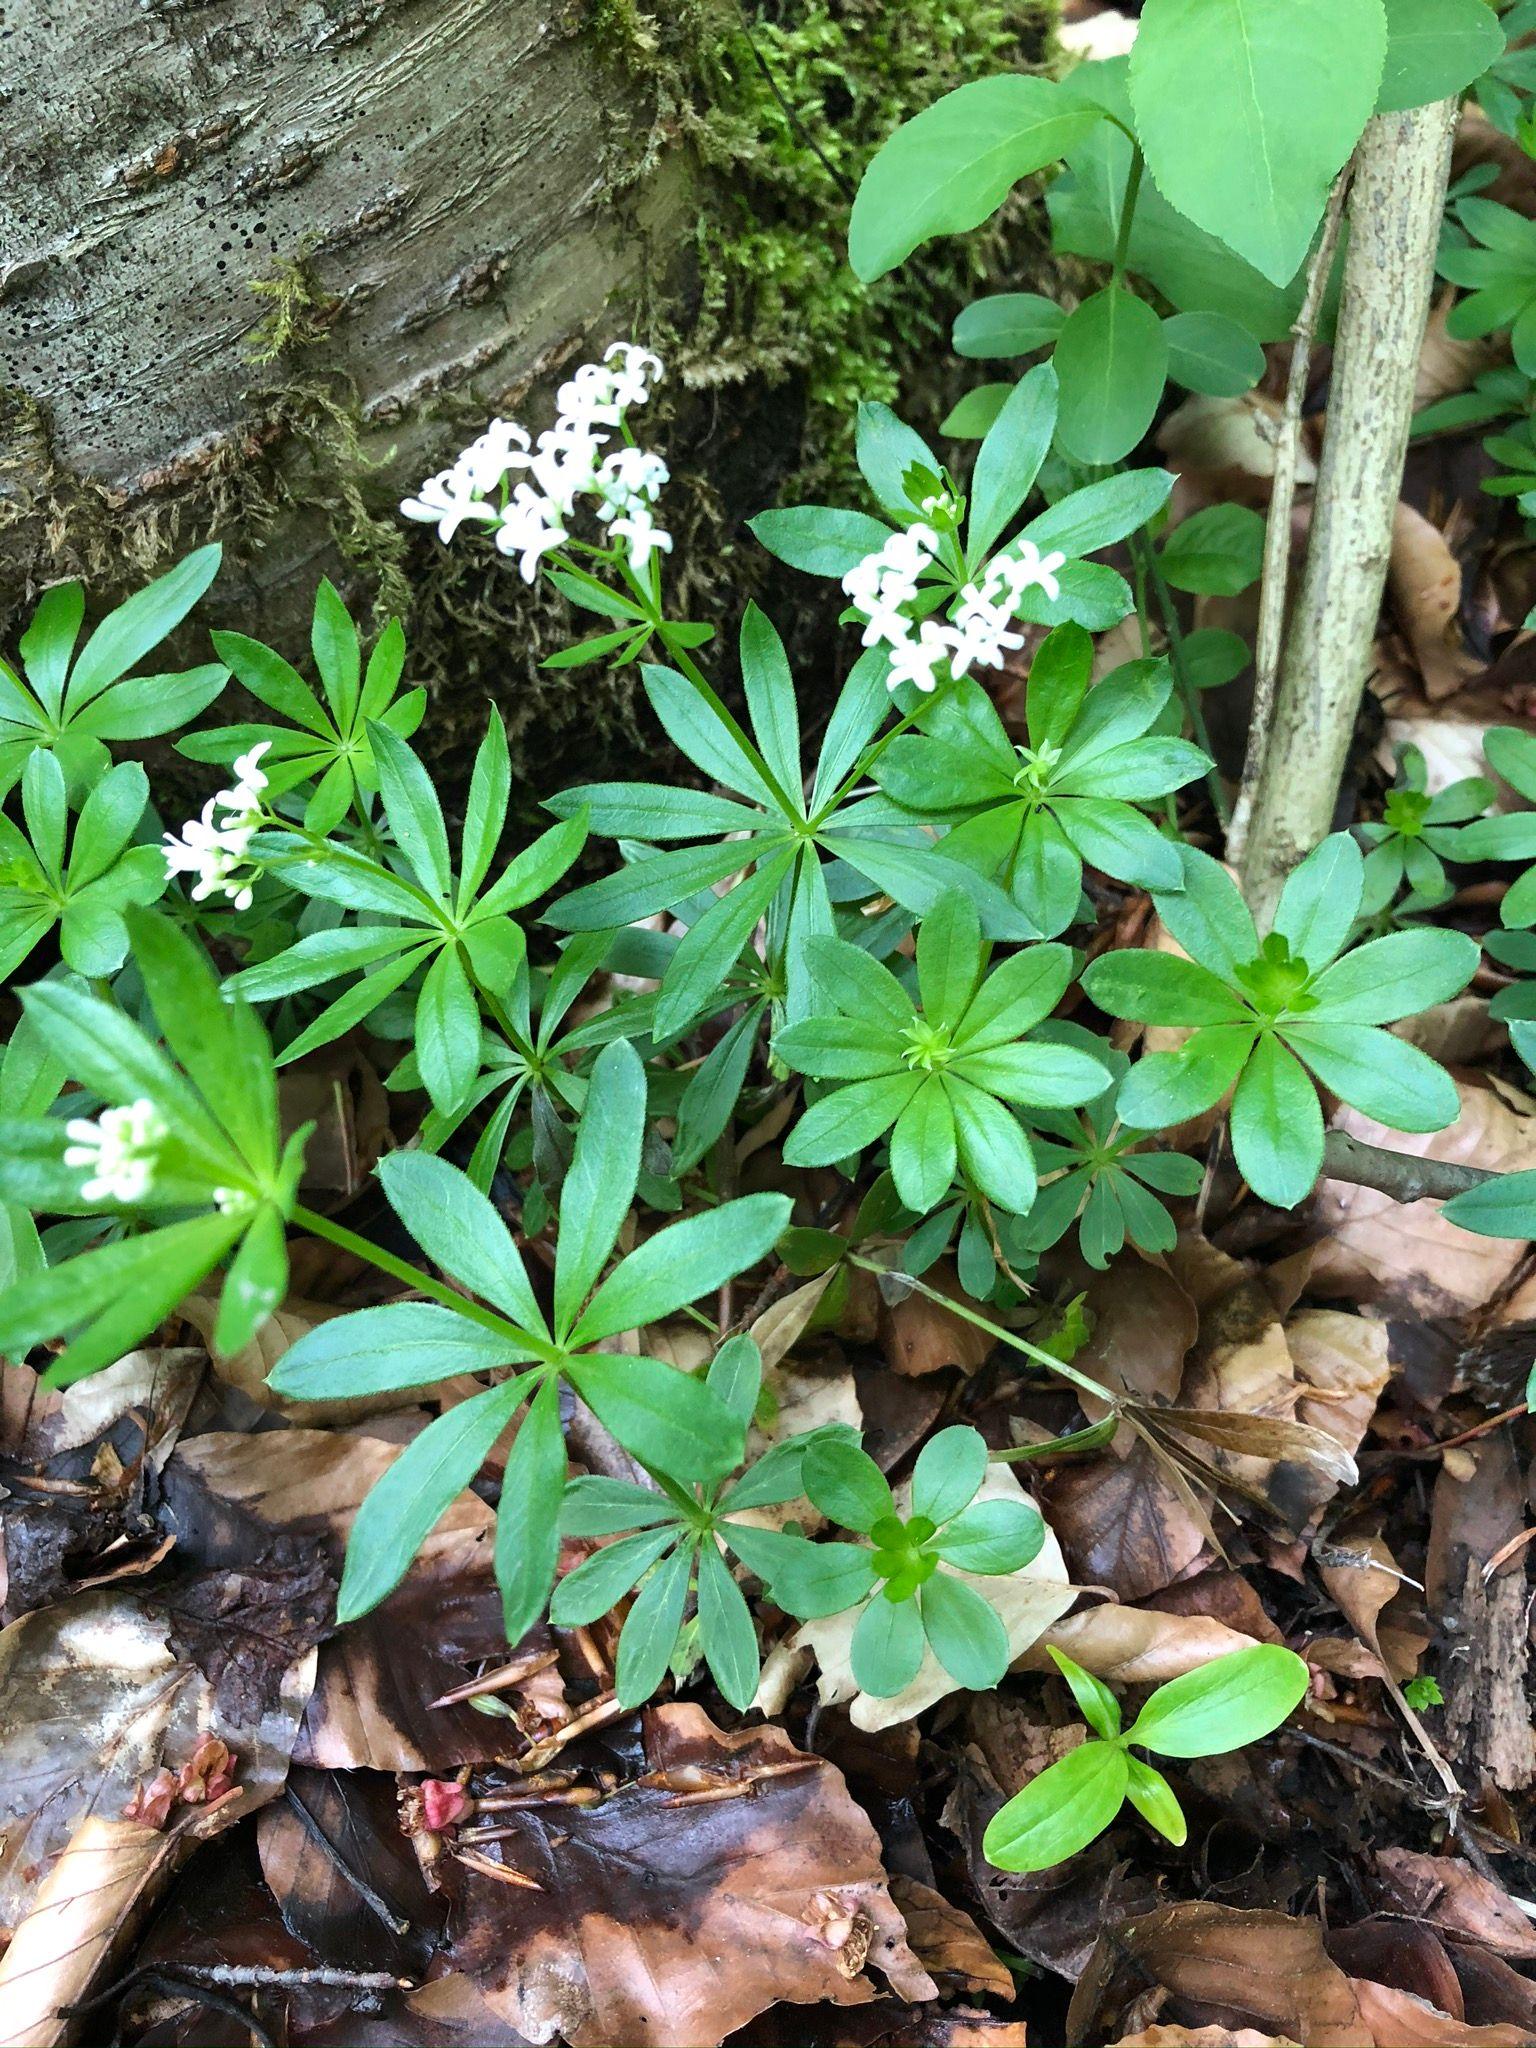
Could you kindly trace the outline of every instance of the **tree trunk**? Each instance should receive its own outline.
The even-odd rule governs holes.
[[[943,412],[952,314],[993,274],[1042,281],[1040,208],[1016,204],[995,229],[936,247],[870,292],[856,285],[842,259],[847,205],[866,159],[899,121],[963,79],[1046,61],[1058,0],[969,0],[958,34],[952,0],[671,0],[652,17],[634,0],[90,0],[25,0],[9,20],[8,63],[42,112],[7,125],[5,226],[0,227],[0,336],[9,382],[0,395],[0,626],[9,640],[40,586],[84,575],[94,603],[120,594],[202,539],[225,541],[225,569],[186,637],[186,659],[205,658],[205,624],[238,625],[298,654],[315,578],[332,573],[355,604],[405,616],[414,672],[436,698],[423,742],[452,781],[494,700],[504,711],[524,781],[599,771],[602,747],[635,746],[634,674],[541,672],[541,657],[585,628],[543,589],[531,594],[493,551],[406,529],[394,509],[403,489],[445,462],[495,411],[540,420],[545,384],[569,360],[630,334],[662,349],[672,373],[647,426],[672,461],[670,583],[681,611],[722,624],[766,567],[739,524],[774,498],[789,471],[846,458],[856,397],[893,398],[931,425]],[[795,579],[793,609],[810,621],[820,589]]]

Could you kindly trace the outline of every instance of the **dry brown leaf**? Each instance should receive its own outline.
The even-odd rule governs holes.
[[[1115,2018],[1150,1984],[1163,1986],[1174,1998],[1177,2015],[1241,2026],[1306,2044],[1306,2048],[1375,2048],[1350,1979],[1327,1957],[1319,1922],[1272,1911],[1247,1911],[1206,1902],[1177,1903],[1105,1931],[1074,1993],[1065,2032],[1075,2042],[1115,2031]]]
[[[439,1771],[517,1751],[538,1729],[484,1716],[465,1705],[433,1710],[431,1701],[460,1686],[481,1661],[501,1662],[508,1652],[491,1567],[495,1515],[477,1496],[465,1491],[438,1521],[401,1586],[379,1608],[323,1645],[315,1690],[296,1749],[297,1761],[325,1767]],[[254,1558],[324,1560],[338,1573],[346,1535],[363,1497],[403,1447],[360,1432],[291,1429],[246,1436],[218,1431],[183,1443],[165,1468],[169,1513],[183,1558],[212,1578],[246,1571]]]
[[[1188,2028],[1180,2026],[1153,2025],[1132,2035],[1123,2036],[1109,2048],[1300,2048],[1300,2044],[1247,2028],[1230,2029],[1223,2027]]]
[[[1428,698],[1434,703],[1455,694],[1486,666],[1466,646],[1460,623],[1462,569],[1440,529],[1407,503],[1400,503],[1395,512],[1388,585],[1398,623],[1412,650]]]
[[[1323,1180],[1313,1211],[1320,1237],[1314,1269],[1316,1291],[1364,1304],[1385,1303],[1407,1307],[1426,1317],[1461,1316],[1483,1307],[1511,1276],[1525,1249],[1517,1241],[1473,1235],[1444,1220],[1437,1201],[1401,1204],[1374,1190]],[[1447,1131],[1411,1135],[1391,1130],[1344,1106],[1335,1114],[1332,1125],[1362,1141],[1418,1156],[1501,1170],[1526,1170],[1536,1165],[1536,1104],[1515,1088],[1458,1080],[1462,1116]]]
[[[1448,335],[1447,319],[1460,294],[1448,286],[1432,306],[1421,349],[1414,391],[1414,410],[1422,410],[1444,398],[1469,390],[1479,375],[1498,358],[1498,346],[1488,339],[1461,340]]]
[[[1457,1935],[1471,1938],[1504,1957],[1524,1961],[1536,1960],[1536,1930],[1531,1919],[1502,1887],[1476,1871],[1461,1858],[1431,1856],[1403,1848],[1388,1847],[1377,1852],[1373,1858],[1384,1906]]]
[[[875,1996],[867,1968],[878,1969],[903,1999],[933,1999],[938,1989],[909,1948],[902,1919],[888,1892],[875,1831],[829,1763],[796,1750],[783,1730],[767,1727],[721,1733],[696,1706],[676,1705],[645,1710],[621,1785],[594,1805],[533,1804],[501,1817],[505,1833],[479,1853],[533,1883],[505,1883],[477,1869],[458,1869],[453,1961],[473,1978],[490,2006],[535,2043],[562,2037],[577,2048],[650,2040],[676,2048],[710,2048],[775,2002],[861,2004]]]
[[[1331,1309],[1307,1308],[1294,1315],[1285,1326],[1286,1341],[1298,1379],[1305,1390],[1296,1404],[1296,1420],[1327,1433],[1350,1454],[1358,1451],[1391,1373],[1388,1334],[1383,1324]]]
[[[1167,1467],[1143,1441],[1136,1440],[1124,1457],[1112,1456],[1058,1468],[1041,1490],[1047,1513],[1080,1584],[1108,1587],[1124,1602],[1146,1598],[1182,1577],[1207,1548],[1208,1529],[1171,1481]]]
[[[281,1415],[305,1431],[336,1421],[358,1421],[367,1415],[386,1415],[397,1409],[420,1407],[423,1392],[416,1386],[383,1395],[360,1395],[356,1401],[291,1401],[266,1384],[266,1375],[300,1337],[346,1311],[292,1296],[266,1320],[249,1343],[225,1358],[211,1351],[214,1374],[259,1408]],[[213,1328],[219,1316],[219,1304],[212,1294],[192,1294],[179,1310],[209,1346],[213,1343]]]
[[[1012,2001],[1016,1985],[1009,1969],[1001,1962],[970,1916],[932,1888],[906,1876],[892,1875],[889,1886],[892,1899],[905,1920],[908,1942],[921,1964],[945,1992],[963,1991]]]
[[[1362,2019],[1369,2029],[1373,2048],[1531,2048],[1536,2036],[1522,2027],[1510,2025],[1472,2025],[1442,2012],[1414,1994],[1362,1978],[1350,1980]]]
[[[1024,1669],[1054,1670],[1046,1651],[1053,1645],[1112,1686],[1158,1685],[1231,1652],[1252,1647],[1256,1639],[1206,1615],[1170,1614],[1151,1609],[1106,1605],[1087,1609],[1052,1623],[1022,1663]]]
[[[1282,408],[1276,401],[1258,390],[1234,398],[1191,396],[1170,415],[1158,432],[1157,445],[1176,472],[1198,471],[1231,483],[1237,489],[1256,480],[1267,484],[1273,477]],[[1305,487],[1316,481],[1316,465],[1304,444],[1298,452],[1297,482]]]
[[[915,1290],[892,1303],[880,1297],[879,1340],[890,1368],[900,1373],[917,1376],[957,1367],[968,1376],[976,1372],[991,1354],[994,1342],[986,1333]],[[947,1261],[931,1270],[926,1283],[943,1293],[963,1299],[962,1291]]]

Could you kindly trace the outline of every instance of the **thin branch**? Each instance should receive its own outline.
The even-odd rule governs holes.
[[[1292,331],[1294,339],[1284,411],[1275,450],[1275,465],[1266,536],[1256,652],[1256,685],[1241,782],[1227,836],[1227,859],[1236,865],[1240,860],[1272,726],[1289,582],[1292,522],[1295,503],[1303,410],[1309,384],[1313,342],[1339,244],[1344,206],[1352,170],[1352,161],[1340,172],[1331,191],[1320,236],[1309,267],[1303,303]]]
[[[1323,1177],[1374,1189],[1405,1205],[1423,1199],[1447,1200],[1502,1176],[1495,1170],[1414,1156],[1367,1144],[1342,1131],[1331,1131],[1325,1138]]]

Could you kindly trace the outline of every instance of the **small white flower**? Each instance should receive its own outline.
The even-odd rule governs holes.
[[[263,795],[269,780],[259,765],[271,742],[262,742],[235,760],[236,785],[216,793],[205,805],[200,819],[187,822],[180,837],[167,833],[161,846],[170,874],[189,873],[198,877],[190,893],[196,902],[222,892],[240,912],[251,907],[254,883],[261,869],[245,865],[249,846],[260,826]]]
[[[673,542],[671,534],[656,526],[647,508],[638,506],[612,520],[610,532],[615,538],[627,540],[629,563],[637,575],[645,571],[654,552],[672,552]]]
[[[400,510],[407,519],[436,526],[439,540],[445,544],[451,542],[459,527],[467,520],[480,519],[493,520],[498,516],[496,507],[480,501],[475,495],[472,477],[467,470],[456,465],[429,478],[420,486],[418,495],[401,500]]]
[[[502,515],[495,537],[497,549],[504,554],[520,556],[519,567],[523,580],[530,584],[535,580],[542,557],[569,538],[566,529],[559,524],[554,505],[525,484],[519,484]]]
[[[936,493],[924,498],[921,503],[921,509],[929,519],[937,519],[952,528],[958,521],[960,507],[957,498],[947,490],[942,489]]]
[[[466,476],[476,497],[483,497],[496,490],[511,469],[522,466],[529,446],[529,435],[519,424],[498,418],[492,420],[484,432],[463,451],[454,468]]]
[[[90,1169],[90,1176],[81,1185],[80,1198],[87,1203],[108,1200],[128,1204],[141,1201],[150,1191],[161,1147],[169,1135],[169,1127],[153,1103],[143,1097],[127,1105],[104,1110],[99,1120],[71,1119],[64,1129],[70,1142],[63,1154],[63,1164],[72,1169]]]
[[[1005,652],[1021,649],[1025,643],[1024,636],[1008,630],[1013,614],[1013,605],[991,602],[973,583],[965,587],[955,621],[959,642],[955,667],[957,674],[964,674],[977,662],[995,668],[1001,668]]]
[[[1068,561],[1064,552],[1052,552],[1043,556],[1036,545],[1026,540],[1018,540],[1009,552],[994,559],[985,573],[982,584],[982,595],[991,603],[1006,595],[1014,612],[1028,589],[1039,588],[1052,603],[1060,598],[1060,589],[1057,573]]]
[[[563,421],[554,428],[540,436],[526,466],[542,493],[564,518],[571,516],[579,496],[593,491],[607,437],[578,422]]]
[[[601,364],[588,363],[581,366],[572,378],[560,386],[556,395],[556,409],[561,419],[585,426],[618,426],[624,409],[616,397],[616,379],[614,373]]]
[[[632,343],[620,342],[614,344],[605,352],[604,365],[618,361],[618,368],[611,372],[614,398],[622,409],[647,403],[653,387],[662,380],[664,373],[662,362],[656,355]]]
[[[606,521],[639,505],[653,505],[671,476],[668,467],[659,455],[639,448],[627,446],[608,455],[601,464],[594,481],[603,501],[598,508],[598,518]]]
[[[887,685],[892,692],[906,683],[912,683],[924,694],[932,693],[938,686],[940,666],[949,664],[957,649],[959,638],[953,629],[929,620],[923,622],[916,635],[893,647]]]
[[[249,1190],[215,1186],[211,1192],[216,1209],[225,1216],[241,1216],[252,1212],[257,1204],[255,1198]]]

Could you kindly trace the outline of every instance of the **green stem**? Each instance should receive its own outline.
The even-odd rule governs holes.
[[[902,1272],[897,1274],[902,1283],[942,1308],[993,1337],[996,1341],[1021,1353],[1035,1364],[1066,1380],[1099,1401],[1105,1402],[1118,1413],[1120,1405],[1115,1395],[1098,1382],[980,1314],[964,1303],[938,1291],[915,1277]],[[849,1263],[880,1277],[896,1270],[851,1251],[848,1256]]]
[[[1127,266],[1130,240],[1146,160],[1138,144],[1134,149],[1127,177],[1121,216],[1112,263],[1112,286],[1121,285]]]
[[[1168,642],[1170,661],[1196,741],[1209,756],[1212,752],[1210,736],[1198,692],[1188,671],[1184,639],[1171,593],[1146,534],[1140,532],[1131,539],[1132,556],[1154,593]],[[1214,761],[1205,779],[1219,820],[1224,828],[1230,822],[1231,805]]]
[[[523,1351],[535,1348],[530,1334],[501,1316],[437,1280],[423,1270],[364,1237],[302,1205],[294,1205],[291,1220],[300,1227],[355,1256],[434,1301],[504,1337],[512,1338]]]

